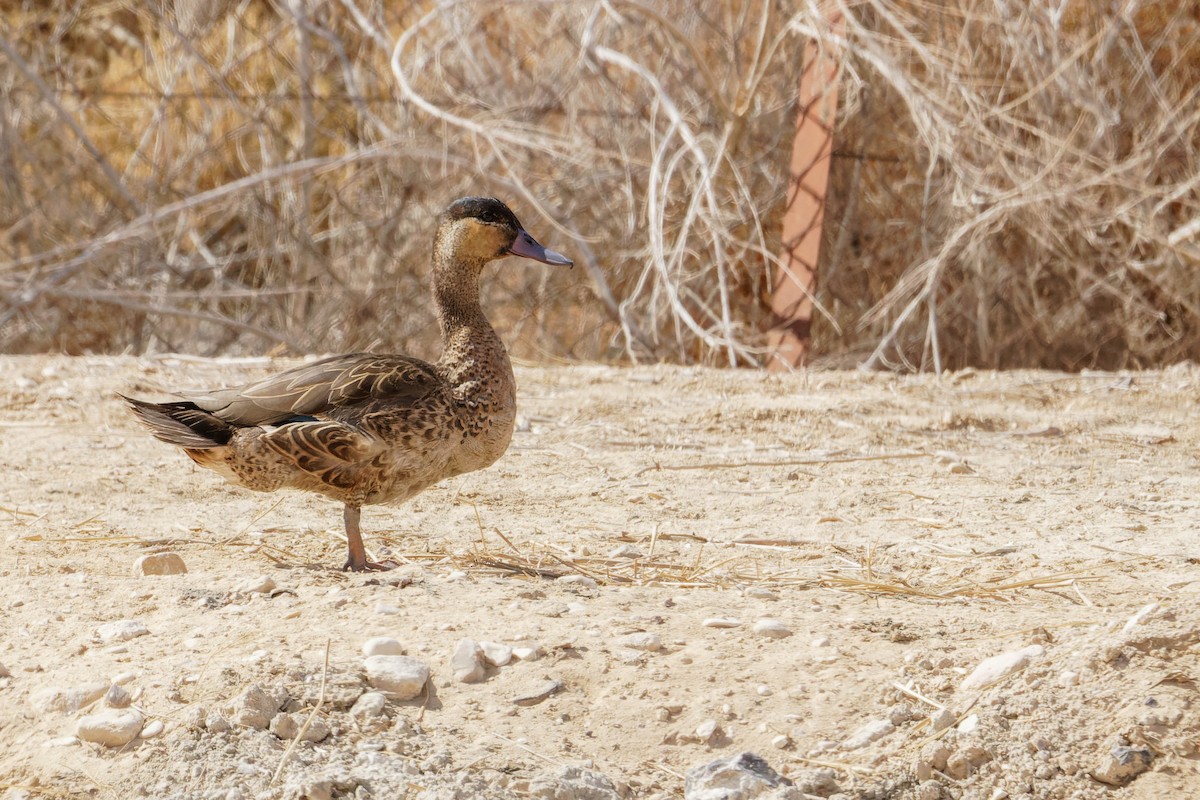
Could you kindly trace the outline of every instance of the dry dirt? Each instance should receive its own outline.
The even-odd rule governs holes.
[[[753,750],[810,795],[850,798],[1200,798],[1200,633],[1198,368],[1124,374],[964,373],[936,378],[828,371],[789,376],[679,368],[519,368],[521,430],[498,465],[431,489],[406,507],[366,509],[367,547],[405,563],[387,576],[343,574],[340,509],[325,499],[291,493],[261,495],[231,487],[139,429],[114,396],[238,383],[289,363],[161,358],[0,358],[0,576],[0,779],[0,797],[192,798],[606,797],[555,782],[565,764],[605,774],[625,797],[680,797],[687,769],[723,756]],[[75,741],[76,722],[105,701],[66,711],[48,708],[46,690],[77,688],[119,676],[148,721],[165,722],[163,733],[116,749]],[[422,698],[389,704],[383,717],[356,719],[346,709],[364,690],[361,645],[373,636],[392,636],[434,672]],[[219,724],[230,702],[255,683],[303,719],[318,704],[329,737],[293,749],[268,731]],[[492,669],[480,683],[457,683],[447,661],[461,638],[541,646],[543,656]],[[964,678],[984,658],[1037,645],[1041,653],[993,686],[964,689]],[[1150,755],[1150,768],[1117,789],[1094,780],[1120,742]],[[181,554],[187,574],[135,577],[134,560],[159,549]],[[96,640],[98,626],[125,618],[143,624],[150,633],[115,645]],[[857,750],[843,745],[860,727],[884,719],[895,728]],[[535,706],[512,702],[549,679],[563,688]],[[636,631],[658,635],[659,651],[630,650],[621,643]],[[793,635],[770,639],[752,629],[764,617],[780,621]],[[932,730],[939,705],[972,731]],[[276,592],[244,591],[260,575],[274,579]],[[717,617],[740,620],[738,627],[706,627]],[[597,584],[553,579],[583,573]]]

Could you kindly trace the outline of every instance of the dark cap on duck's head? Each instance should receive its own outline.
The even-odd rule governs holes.
[[[523,227],[513,212],[501,200],[485,197],[463,197],[451,203],[442,214],[440,220],[443,226],[470,220],[503,230],[507,241],[493,257],[502,257],[506,255],[515,255],[553,265],[573,266],[573,261],[562,255],[539,244]]]

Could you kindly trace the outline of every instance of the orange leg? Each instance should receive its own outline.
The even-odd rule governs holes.
[[[359,506],[354,506],[347,504],[344,509],[344,521],[349,553],[343,569],[356,572],[371,571],[388,571],[392,566],[368,561],[361,534],[360,525],[361,510]]]

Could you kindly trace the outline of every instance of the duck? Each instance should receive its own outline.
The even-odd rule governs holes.
[[[432,254],[432,295],[441,334],[442,355],[431,363],[409,355],[357,353],[328,357],[245,385],[196,393],[174,393],[179,400],[155,403],[120,395],[132,412],[156,439],[181,448],[191,460],[241,487],[265,493],[287,488],[316,493],[342,503],[348,555],[342,569],[357,572],[383,570],[395,565],[368,561],[360,526],[363,506],[403,503],[437,482],[490,466],[504,454],[512,438],[516,417],[516,383],[507,350],[480,306],[480,277],[487,263],[512,256],[556,266],[574,266],[571,259],[536,242],[501,199],[466,196],[451,203],[439,216]]]

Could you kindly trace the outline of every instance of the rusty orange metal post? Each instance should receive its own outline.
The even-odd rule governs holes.
[[[799,112],[789,173],[789,184],[782,226],[782,264],[777,270],[772,290],[773,325],[768,334],[769,356],[767,365],[770,370],[788,370],[805,364],[810,346],[813,309],[812,297],[817,285],[817,266],[828,185],[838,98],[838,54],[814,41],[806,45],[799,97]],[[844,29],[844,19],[838,11],[827,11],[832,31],[839,36]]]

